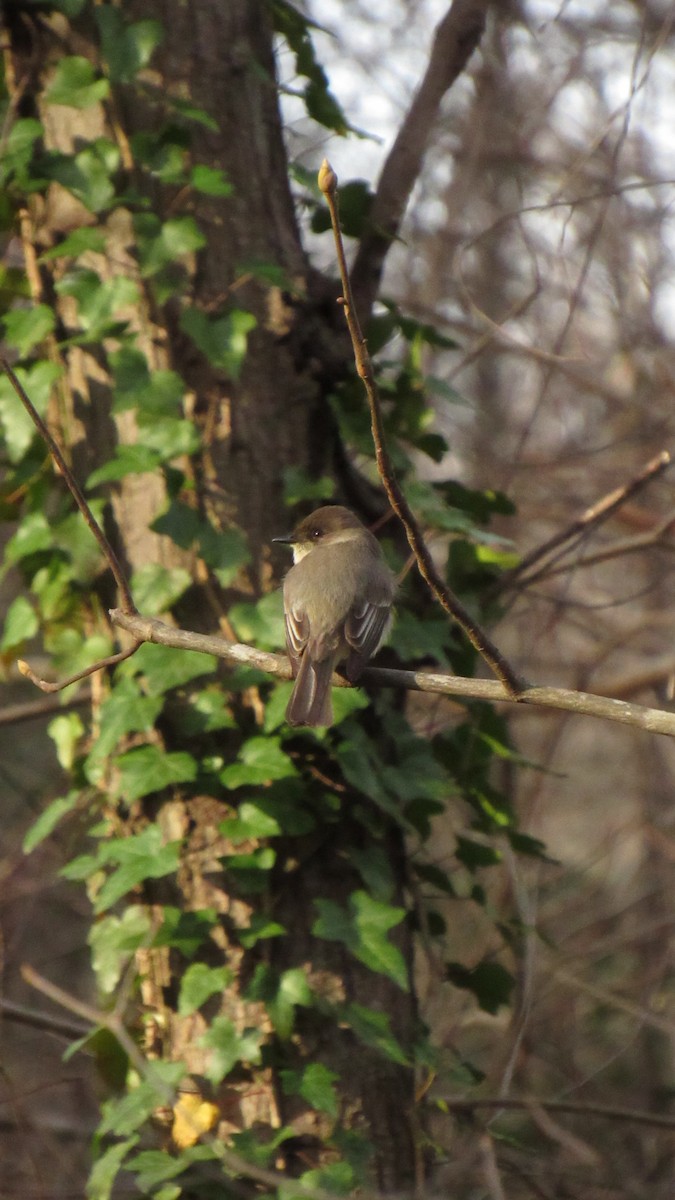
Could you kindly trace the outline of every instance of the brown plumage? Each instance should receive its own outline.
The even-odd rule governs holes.
[[[395,583],[376,539],[349,510],[341,506],[324,506],[305,518],[291,535],[273,540],[293,545],[294,565],[286,576],[283,587],[287,648],[296,682],[286,713],[287,721],[293,725],[323,726],[332,724],[331,677],[337,665],[343,663],[345,676],[354,683],[384,637],[390,622]]]

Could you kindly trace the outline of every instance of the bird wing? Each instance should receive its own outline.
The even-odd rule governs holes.
[[[375,653],[387,630],[391,615],[391,605],[389,601],[380,603],[364,600],[352,608],[345,624],[345,637],[351,651],[347,660],[346,669],[348,678],[353,681],[360,675],[370,657]]]
[[[305,613],[297,607],[288,606],[285,612],[285,627],[287,651],[291,663],[294,679],[297,675],[300,667],[301,657],[310,635],[309,621]]]

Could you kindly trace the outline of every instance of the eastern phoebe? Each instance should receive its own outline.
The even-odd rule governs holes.
[[[303,520],[291,535],[272,539],[293,546],[294,565],[286,576],[283,587],[287,649],[296,682],[286,712],[286,719],[290,725],[325,726],[332,724],[331,677],[337,665],[344,662],[346,679],[354,683],[380,644],[390,624],[395,582],[376,539],[349,510],[341,506],[327,506],[319,509]]]

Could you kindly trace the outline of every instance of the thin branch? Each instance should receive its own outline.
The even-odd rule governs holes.
[[[91,1032],[98,1028],[106,1028],[117,1040],[141,1078],[153,1086],[166,1106],[173,1109],[180,1088],[171,1087],[153,1068],[153,1062],[144,1059],[116,1011],[108,1013],[96,1009],[72,996],[42,976],[29,965],[25,963],[21,968],[22,977],[28,984],[63,1008],[83,1018],[91,1027]],[[224,1146],[220,1139],[204,1132],[195,1125],[195,1131],[203,1141],[211,1146],[223,1167],[231,1172],[273,1188],[286,1190],[291,1181],[285,1173],[253,1164]],[[293,1192],[313,1200],[338,1200],[337,1193],[293,1180]],[[360,1190],[363,1200],[385,1200],[380,1193]],[[189,1122],[189,1115],[184,1118]]]
[[[650,732],[675,737],[675,713],[588,693],[552,687],[526,686],[518,696],[511,694],[505,685],[496,681],[457,677],[452,675],[370,667],[363,672],[362,680],[383,687],[394,687],[435,694],[457,696],[494,702],[508,702],[566,711],[579,715],[592,716],[624,724]],[[111,610],[109,615],[113,624],[127,630],[138,640],[210,654],[232,664],[253,666],[279,679],[291,679],[291,666],[286,656],[258,650],[242,644],[225,642],[221,637],[196,633],[171,627],[156,619]],[[337,672],[333,677],[333,687],[353,686]]]
[[[630,499],[671,465],[671,456],[667,451],[663,451],[647,463],[645,467],[627,483],[613,490],[587,509],[566,527],[555,534],[545,542],[528,553],[517,566],[501,575],[498,586],[500,592],[515,586],[524,586],[539,578],[539,574],[525,575],[528,570],[567,543],[577,540],[606,520]],[[570,551],[567,545],[565,552]]]
[[[95,538],[113,574],[118,590],[123,611],[133,613],[137,611],[132,599],[127,579],[114,551],[95,518],[85,497],[65,460],[58,444],[49,430],[45,422],[35,408],[13,369],[4,355],[0,354],[0,364],[8,376],[15,392],[44,440],[90,530]]]
[[[91,694],[87,690],[84,694],[78,695],[64,703],[47,700],[39,700],[8,705],[0,709],[0,727],[10,725],[63,713],[73,708],[90,705],[91,701]]]
[[[55,693],[63,690],[71,685],[84,679],[99,671],[117,664],[133,656],[140,647],[142,641],[136,640],[130,647],[91,664],[79,672],[63,680],[55,681],[50,681],[40,678],[25,660],[17,660],[17,667],[20,673],[42,691],[46,693]],[[131,616],[136,615],[136,611],[134,607],[131,611],[122,609]]]
[[[675,526],[675,515],[671,513],[648,532],[629,538],[621,539],[595,552],[576,559],[569,563],[556,564],[557,558],[550,564],[544,565],[534,576],[530,576],[518,586],[524,587],[533,582],[539,582],[573,570],[594,566],[613,559],[640,552],[656,546],[671,549],[675,548],[675,542],[665,540],[667,534],[672,533]]]
[[[370,408],[372,433],[378,470],[391,506],[403,525],[421,575],[446,612],[459,624],[472,644],[485,660],[513,699],[522,691],[525,685],[486,634],[444,582],[437,571],[416,520],[396,479],[385,439],[379,396],[371,360],[355,309],[339,223],[337,203],[337,177],[325,159],[318,177],[319,186],[326,198],[330,213],[344,295],[342,301],[353,348],[357,372],[364,384]]]
[[[443,97],[464,69],[483,35],[488,4],[486,0],[455,0],[436,28],[431,52],[426,71],[383,167],[370,214],[369,231],[361,239],[353,267],[353,287],[358,311],[365,320],[369,313],[379,288],[386,256],[399,231],[407,203],[418,177],[434,123],[438,115]]]
[[[0,998],[0,1018],[12,1022],[51,1033],[69,1039],[85,1037],[90,1031],[90,1026],[23,1006],[8,1000]]]
[[[441,1102],[443,1107],[455,1111],[473,1111],[479,1108],[526,1110],[541,1108],[546,1111],[601,1118],[672,1130],[675,1129],[675,1116],[667,1116],[660,1114],[605,1105],[562,1101],[548,1101],[537,1098],[513,1098],[487,1097],[465,1099],[443,1096]]]
[[[106,1028],[116,1039],[132,1064],[140,1074],[147,1074],[149,1067],[116,1012],[108,1013],[98,1010],[68,993],[42,976],[28,964],[22,964],[21,975],[25,982],[58,1005],[82,1019],[91,1027],[91,1032],[98,1028]]]

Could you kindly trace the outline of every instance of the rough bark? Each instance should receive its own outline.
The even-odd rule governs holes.
[[[267,547],[283,516],[280,502],[283,467],[308,466],[316,454],[316,430],[323,425],[322,384],[331,367],[310,354],[312,339],[325,317],[306,297],[311,281],[294,214],[276,94],[272,27],[267,6],[250,0],[199,0],[199,4],[144,0],[127,14],[160,19],[166,36],[153,65],[155,91],[125,103],[123,96],[87,114],[94,130],[119,139],[130,178],[135,172],[127,150],[132,133],[164,118],[158,99],[164,89],[206,110],[218,123],[218,133],[196,125],[193,138],[194,160],[226,170],[234,195],[225,199],[189,198],[180,211],[193,212],[209,243],[198,256],[192,278],[193,302],[211,313],[232,297],[258,319],[240,379],[233,380],[207,366],[180,332],[173,304],[130,315],[143,329],[151,364],[175,366],[194,390],[196,415],[205,431],[205,452],[194,473],[199,487],[215,485],[222,497],[222,519],[244,529],[253,553],[253,568],[247,585],[256,592],[270,582]],[[252,968],[229,928],[247,923],[246,905],[230,893],[219,860],[230,848],[216,830],[225,813],[220,803],[207,796],[186,801],[177,798],[129,817],[129,831],[149,818],[158,821],[169,839],[184,838],[187,850],[175,891],[166,881],[147,895],[148,904],[177,900],[189,910],[213,905],[223,918],[211,951],[232,968],[235,978],[219,1006],[238,1026],[268,1027],[264,1008],[243,999],[243,986]],[[278,908],[288,930],[281,953],[288,964],[304,963],[317,978],[328,972],[346,1000],[380,1004],[406,1047],[411,1045],[414,1008],[411,994],[386,983],[343,951],[328,952],[310,933],[311,900],[317,893],[344,903],[355,882],[337,851],[356,833],[347,819],[343,830],[315,853],[315,846],[293,847],[300,866],[287,876]],[[375,1145],[375,1175],[384,1187],[403,1187],[414,1177],[415,1159],[412,1131],[413,1069],[392,1064],[357,1046],[348,1032],[335,1037],[335,1025],[327,1020],[298,1051],[305,1062],[310,1052],[334,1068],[343,1079],[348,1099],[346,1118],[369,1131]],[[135,440],[132,418],[111,426],[108,376],[103,355],[78,351],[66,355],[67,391],[73,400],[69,419],[78,421],[81,456],[77,469],[85,472],[108,453],[114,437]],[[144,1002],[158,1020],[148,1027],[147,1052],[186,1060],[193,1075],[201,1075],[203,1053],[195,1044],[205,1024],[200,1015],[182,1021],[175,1012],[176,964],[167,952],[143,952]],[[112,505],[118,539],[129,566],[167,559],[166,548],[148,528],[164,499],[162,480],[133,476],[114,489]],[[272,1129],[288,1118],[305,1135],[308,1110],[282,1111],[270,1068],[253,1068],[226,1082],[218,1097],[222,1134],[253,1124]],[[73,32],[57,14],[36,17],[31,55],[38,51],[42,77],[50,60],[65,52],[95,56],[92,31],[83,25]],[[34,220],[25,246],[30,253],[91,217],[59,189],[53,188],[50,203]],[[70,149],[82,114],[73,110],[67,120],[47,124],[47,148]],[[262,282],[249,268],[260,261],[282,269],[289,290]],[[389,847],[399,894],[404,886],[402,846],[392,830]],[[153,208],[164,219],[177,198],[156,187]],[[104,270],[134,270],[120,229],[119,261]],[[54,272],[45,267],[40,278],[44,296],[53,296]],[[58,307],[64,330],[71,319],[66,302]],[[406,931],[401,946],[410,964],[411,945]]]

